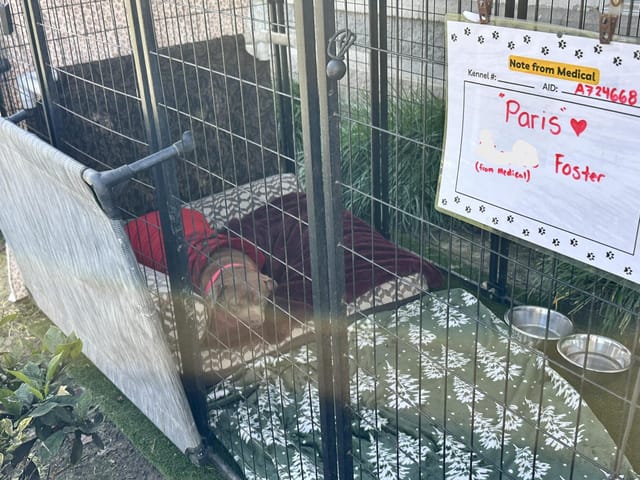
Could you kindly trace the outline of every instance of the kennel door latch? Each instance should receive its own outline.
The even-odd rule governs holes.
[[[112,197],[112,188],[131,179],[137,174],[166,161],[171,160],[185,153],[192,152],[195,146],[191,130],[183,133],[181,140],[167,147],[141,159],[129,164],[123,165],[114,169],[100,172],[87,168],[83,173],[83,177],[86,183],[92,187],[100,204],[107,215],[112,219],[118,219],[120,215],[120,211],[116,206]]]
[[[349,48],[356,41],[356,35],[350,30],[346,28],[336,31],[330,39],[327,48],[327,55],[330,59],[327,64],[326,69],[327,78],[337,81],[344,77],[347,68],[344,59]],[[335,50],[335,54],[331,52]]]

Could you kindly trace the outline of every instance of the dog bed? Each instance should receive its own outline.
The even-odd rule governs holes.
[[[263,208],[269,203],[300,191],[298,180],[294,174],[282,174],[255,181],[190,203],[188,207],[203,213],[211,225],[218,230],[224,229],[231,223],[236,222]],[[212,381],[222,378],[253,359],[276,351],[281,352],[309,341],[314,332],[312,322],[302,322],[293,315],[290,320],[294,323],[290,336],[275,344],[261,343],[248,347],[232,348],[202,348],[204,372],[210,374]],[[383,308],[389,308],[416,296],[428,288],[428,280],[421,272],[399,276],[380,282],[372,289],[368,289],[355,297],[346,306],[347,315]],[[169,284],[167,276],[155,270],[142,266],[148,286],[164,320],[164,326],[173,349],[177,353],[177,340],[169,293]],[[198,327],[198,337],[204,341],[206,336],[207,318],[202,298],[194,294],[193,299],[195,318],[193,322]],[[235,228],[240,229],[244,237],[249,232],[255,236],[255,230],[246,232],[247,223],[242,229],[236,224]]]
[[[608,433],[577,392],[546,362],[542,353],[511,341],[506,326],[472,295],[460,288],[447,292],[427,294],[392,311],[377,312],[355,320],[349,327],[353,455],[356,478],[370,479],[425,478],[469,479],[607,479],[614,463],[616,448]],[[262,356],[230,375],[212,389],[209,395],[210,425],[242,469],[247,479],[323,478],[315,344],[311,342],[283,354]],[[637,478],[627,462],[620,478]]]

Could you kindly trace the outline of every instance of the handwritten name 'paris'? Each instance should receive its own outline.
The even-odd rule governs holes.
[[[510,99],[506,101],[505,119],[505,123],[516,122],[519,127],[537,130],[546,131],[553,135],[558,135],[563,131],[559,121],[559,117],[555,115],[548,116],[544,114],[535,113],[525,110],[518,100]]]

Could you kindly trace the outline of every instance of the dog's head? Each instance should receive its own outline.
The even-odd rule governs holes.
[[[214,267],[205,269],[203,276],[203,292],[205,296],[209,321],[209,340],[227,346],[235,346],[244,342],[250,335],[250,331],[260,332],[265,320],[265,307],[275,287],[273,279],[259,272],[254,262],[243,255],[239,260],[235,254],[233,261],[215,265]]]

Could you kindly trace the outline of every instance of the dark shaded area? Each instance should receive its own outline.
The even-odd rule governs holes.
[[[197,150],[176,164],[180,199],[190,201],[223,190],[223,181],[238,185],[273,174],[279,171],[276,134],[277,124],[269,62],[260,62],[245,52],[243,37],[228,36],[207,41],[160,49],[158,57],[161,74],[158,96],[161,114],[166,116],[171,144],[180,139],[183,131],[192,130]],[[133,59],[130,55],[106,60],[76,65],[65,69],[55,84],[54,93],[58,107],[55,113],[61,150],[91,168],[102,170],[131,162],[150,154]],[[118,196],[122,207],[129,215],[138,216],[155,208],[150,177],[142,175],[139,182],[130,183],[119,189]],[[37,115],[30,122],[30,129],[44,131],[43,119]]]

